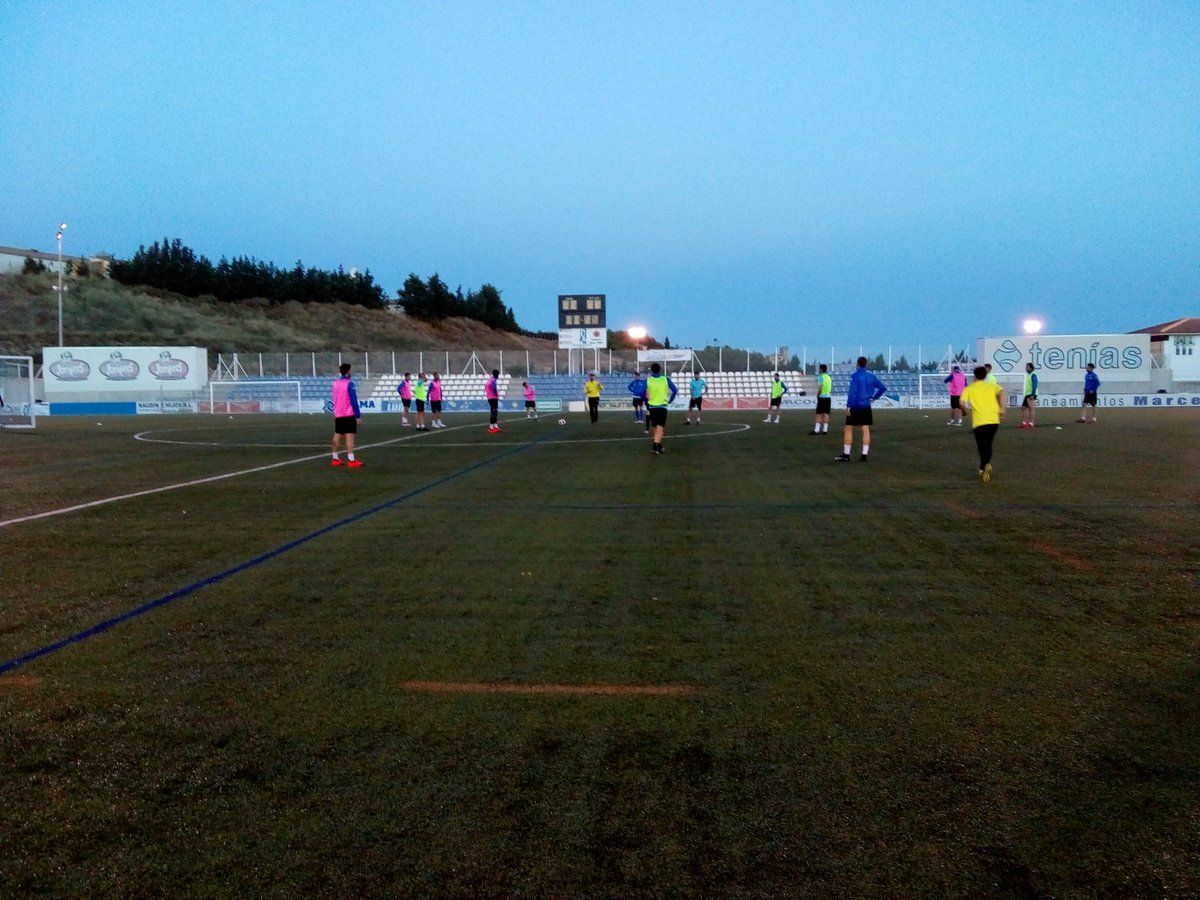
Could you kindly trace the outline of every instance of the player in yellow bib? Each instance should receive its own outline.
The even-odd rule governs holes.
[[[961,398],[962,405],[970,410],[973,430],[980,458],[979,473],[985,483],[991,481],[993,446],[994,438],[1004,417],[1007,404],[1007,396],[1000,384],[987,381],[989,373],[984,366],[974,368],[975,381],[964,389]]]

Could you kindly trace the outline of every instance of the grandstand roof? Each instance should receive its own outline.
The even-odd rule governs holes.
[[[1133,334],[1170,335],[1193,335],[1200,334],[1200,317],[1186,317],[1144,328],[1131,332]]]

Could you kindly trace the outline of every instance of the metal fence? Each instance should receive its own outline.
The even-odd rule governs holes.
[[[336,372],[342,363],[350,363],[356,376],[366,378],[403,373],[484,374],[496,369],[514,376],[547,375],[581,375],[593,371],[603,374],[629,374],[637,368],[637,352],[628,350],[589,349],[585,350],[448,350],[403,351],[218,353],[210,359],[213,376],[223,381],[251,377],[278,377],[293,378],[327,376]],[[713,346],[694,350],[690,362],[668,364],[671,371],[761,371],[798,370],[814,374],[819,363],[827,363],[833,372],[852,371],[860,354],[875,362],[882,361],[882,370],[933,371],[945,370],[962,355],[967,344],[940,344],[906,348],[910,356],[891,346],[877,351],[863,346],[779,348],[764,352]]]

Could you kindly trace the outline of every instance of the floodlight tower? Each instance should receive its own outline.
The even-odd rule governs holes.
[[[60,347],[64,346],[63,333],[63,294],[64,288],[63,279],[62,245],[64,233],[68,223],[62,222],[59,227],[57,234],[57,261],[58,265],[57,280],[58,306],[58,343]]]

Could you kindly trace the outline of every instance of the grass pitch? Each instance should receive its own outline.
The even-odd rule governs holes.
[[[360,438],[365,468],[333,471],[324,457],[0,527],[0,665],[163,597],[174,600],[0,675],[0,894],[333,895],[1195,896],[1200,890],[1200,702],[1196,411],[1104,411],[1101,425],[1074,425],[1068,412],[1044,411],[1038,431],[1001,430],[993,484],[979,484],[970,430],[946,428],[939,413],[879,411],[870,463],[834,464],[841,433],[811,438],[808,413],[768,427],[754,414],[715,414],[690,429],[673,413],[664,457],[653,457],[627,414],[511,423],[496,437],[469,416],[420,437],[388,417],[367,417]],[[324,417],[44,419],[36,433],[0,433],[0,520],[322,454],[331,427]]]

